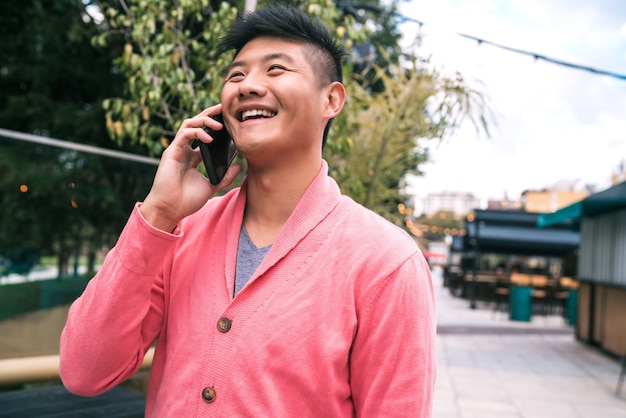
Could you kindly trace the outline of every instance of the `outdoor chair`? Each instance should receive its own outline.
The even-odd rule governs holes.
[[[548,314],[549,308],[548,292],[544,287],[543,289],[539,288],[534,288],[531,293],[531,296],[533,311],[534,314],[539,314],[544,316]]]
[[[510,293],[510,279],[497,278],[493,290],[493,294],[494,306],[493,311],[494,313],[499,311],[508,312]]]

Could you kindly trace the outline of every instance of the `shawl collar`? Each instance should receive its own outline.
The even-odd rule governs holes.
[[[316,177],[306,191],[281,231],[272,247],[252,277],[250,281],[263,274],[283,258],[322,221],[339,203],[341,196],[340,190],[337,184],[328,174],[328,165],[325,160],[321,160],[320,169]],[[226,275],[229,285],[233,285],[235,275],[237,251],[237,245],[245,207],[247,183],[245,179],[236,198],[234,221],[228,231],[228,241],[226,259]]]

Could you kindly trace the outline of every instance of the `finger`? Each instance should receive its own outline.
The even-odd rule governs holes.
[[[190,119],[186,119],[181,126],[178,133],[181,133],[181,137],[193,140],[193,139],[197,138],[205,142],[211,142],[213,138],[206,128],[209,128],[214,131],[219,131],[225,126],[211,117],[206,116],[204,117],[195,117]]]
[[[205,128],[193,128],[194,136],[194,138],[206,143],[209,143],[213,141],[213,138]]]
[[[202,121],[203,126],[209,127],[214,130],[221,130],[223,127],[223,123],[217,122],[215,118],[219,115],[221,115],[222,107],[221,103],[216,105],[215,105],[205,109],[201,113],[196,116],[197,119]]]
[[[219,130],[223,128],[222,124],[214,119],[214,116],[218,115],[221,111],[222,107],[221,103],[207,108],[195,116],[187,119],[183,120],[171,145],[186,146],[190,146],[196,138],[207,143],[212,141],[213,139],[210,134],[206,132],[204,128],[208,127],[214,130]]]
[[[183,148],[192,147],[194,140],[198,139],[202,141],[207,143],[212,141],[213,139],[204,129],[203,127],[196,127],[192,126],[188,127],[181,127],[169,147],[174,146]],[[192,125],[187,120],[182,124],[188,125]],[[198,125],[197,120],[195,125]]]
[[[179,129],[196,127],[200,127],[209,126],[204,122],[213,122],[211,127],[216,128],[221,128],[221,123],[215,121],[214,117],[220,114],[222,107],[221,103],[207,108],[198,114],[190,118],[185,119],[181,124]]]
[[[222,104],[220,103],[215,105],[214,105],[204,109],[203,111],[196,115],[196,117],[201,117],[214,116],[220,114],[222,111]]]

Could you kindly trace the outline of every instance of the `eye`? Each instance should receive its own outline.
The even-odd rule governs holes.
[[[239,79],[244,77],[244,75],[242,72],[238,71],[234,71],[234,72],[228,74],[226,78],[227,81],[231,81]]]
[[[269,66],[268,71],[269,72],[286,71],[286,69],[284,66],[277,64],[273,64]]]

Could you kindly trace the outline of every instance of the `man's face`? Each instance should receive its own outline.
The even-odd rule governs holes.
[[[253,164],[271,164],[291,161],[311,152],[320,154],[322,133],[328,119],[323,113],[326,103],[327,87],[320,87],[317,76],[314,72],[309,60],[311,47],[306,44],[269,37],[259,37],[246,44],[232,62],[227,74],[221,97],[225,122],[241,153]]]

